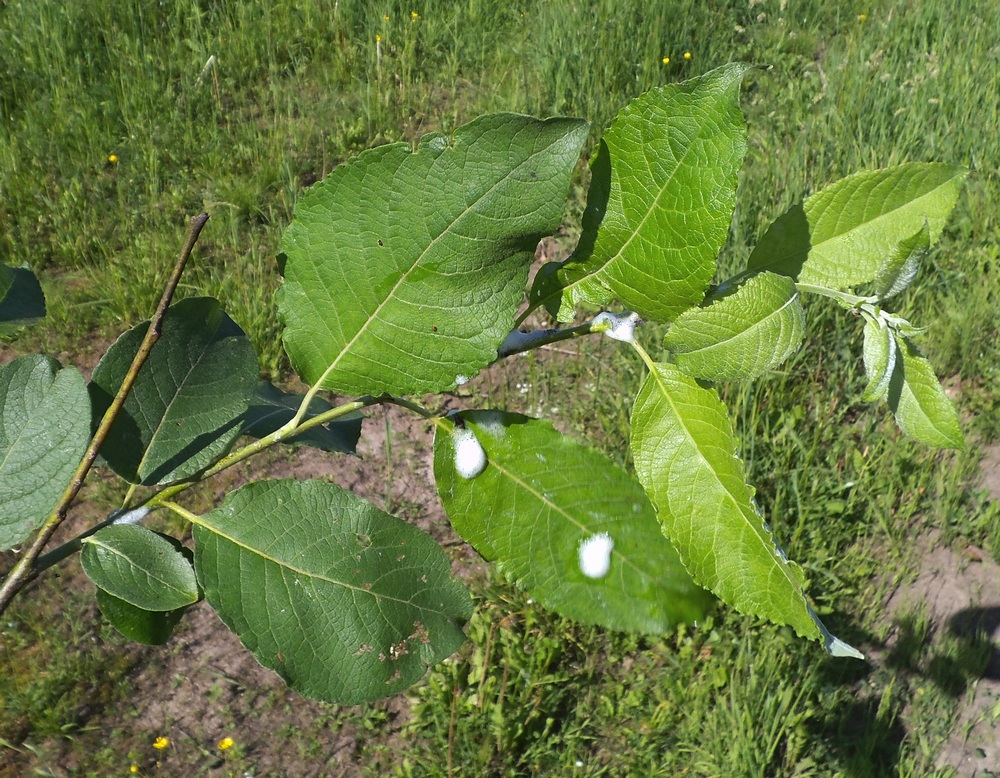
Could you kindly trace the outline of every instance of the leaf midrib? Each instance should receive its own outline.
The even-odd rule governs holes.
[[[293,566],[249,545],[222,531],[216,526],[204,521],[204,517],[192,515],[187,517],[193,523],[215,536],[224,539],[241,549],[278,567],[311,580],[317,580],[334,586],[338,586],[370,597],[376,600],[386,600],[444,616],[450,620],[455,620],[446,610],[437,610],[410,600],[402,599],[359,586]]]
[[[564,509],[547,498],[535,488],[498,463],[491,460],[490,465],[496,468],[499,472],[508,477],[511,481],[525,490],[545,505],[564,517],[568,521],[582,531],[592,533],[593,531],[574,517]],[[656,580],[651,574],[636,565],[629,556],[617,551],[616,555],[626,564],[641,576],[652,580]]]
[[[915,199],[909,200],[892,209],[881,214],[872,219],[861,222],[830,235],[818,243],[810,243],[807,253],[807,260],[813,256],[813,252],[819,251],[833,242],[870,225],[876,225],[880,222],[909,207],[920,203],[950,184],[957,178],[965,175],[959,171]],[[774,255],[773,259],[765,264],[755,265],[753,269],[766,270],[782,264],[787,260],[802,253],[800,249],[791,249],[779,255]],[[814,198],[807,198],[803,204],[804,208],[808,207],[809,200]],[[818,192],[812,197],[819,197],[824,192]],[[809,213],[806,211],[806,218],[809,223]],[[813,226],[810,222],[810,233]],[[925,219],[929,216],[924,212]]]
[[[711,354],[712,350],[724,347],[748,335],[782,313],[785,309],[793,304],[798,298],[799,292],[795,291],[791,297],[778,308],[770,312],[744,329],[734,333],[729,337],[714,342],[704,347],[676,353],[683,356]]]
[[[642,230],[648,220],[655,211],[666,191],[673,181],[691,153],[697,141],[703,140],[705,131],[710,122],[703,122],[699,128],[699,132],[689,144],[668,178],[664,183],[638,225],[614,254],[610,256],[590,272],[570,283],[559,287],[537,303],[540,307],[557,296],[561,298],[564,294],[601,273],[610,265],[621,257],[623,253]],[[714,104],[716,106],[725,100],[724,90]],[[648,168],[649,162],[648,157],[643,153],[643,160]],[[563,265],[571,268],[572,257]],[[605,213],[600,224],[595,228],[599,234]],[[582,262],[586,262],[594,255],[592,254]],[[611,150],[609,145],[609,158]],[[619,183],[619,193],[621,188]],[[609,201],[611,196],[609,192]]]
[[[669,393],[663,380],[660,372],[657,368],[651,373],[680,427],[684,432],[688,440],[692,444],[705,467],[709,470],[732,504],[748,526],[753,530],[752,535],[767,555],[774,562],[795,591],[799,591],[801,587],[797,582],[790,577],[790,572],[786,564],[776,557],[776,550],[768,549],[765,544],[765,539],[747,519],[736,498],[718,476],[715,467],[711,465],[697,441],[684,421],[684,417],[679,412]],[[776,541],[772,541],[776,545]]]
[[[402,274],[393,287],[359,328],[352,338],[344,345],[316,382],[317,386],[322,386],[344,357],[349,354],[353,346],[379,317],[381,312],[396,296],[397,291],[420,266],[423,260],[434,246],[447,235],[485,199],[510,178],[532,160],[542,154],[543,150],[537,149],[527,156],[515,167],[510,169],[505,176],[494,181],[476,200],[471,203],[431,240],[407,270]],[[411,153],[401,161],[400,168],[409,159],[420,154]],[[549,149],[554,144],[550,142],[546,144],[545,149]],[[468,161],[468,148],[464,163]],[[463,177],[467,166],[463,164]]]

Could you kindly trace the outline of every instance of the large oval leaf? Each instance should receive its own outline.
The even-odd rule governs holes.
[[[936,447],[960,449],[964,447],[964,440],[956,411],[937,378],[930,364],[908,338],[895,333],[897,357],[885,397],[901,430],[915,440]]]
[[[799,567],[788,560],[753,502],[753,492],[746,481],[726,409],[714,391],[702,387],[672,364],[657,364],[641,386],[633,407],[631,444],[637,475],[650,497],[665,532],[695,580],[741,612],[792,626],[801,637],[822,638],[831,653],[861,656],[828,633],[811,608],[803,592],[804,578]]]
[[[263,665],[277,671],[295,691],[320,699],[350,705],[395,694],[417,681],[428,667],[454,652],[464,641],[461,624],[471,616],[471,600],[465,589],[450,577],[450,563],[439,545],[421,531],[331,483],[287,480],[252,483],[228,495],[220,508],[198,519],[194,529],[196,571],[206,599]]]
[[[673,548],[662,533],[640,483],[605,456],[556,431],[548,422],[496,411],[462,413],[457,432],[450,419],[437,422],[434,467],[438,491],[455,530],[541,604],[575,620],[621,629],[661,634],[677,623],[700,619],[713,599],[686,574]],[[462,459],[476,442],[483,447],[485,467],[466,472]]]
[[[240,431],[241,418],[247,409],[258,379],[258,361],[248,338],[212,298],[188,298],[168,308],[160,338],[154,346],[100,452],[113,469],[132,483],[165,484],[186,478],[202,470],[223,455]],[[97,419],[105,412],[119,388],[149,327],[149,321],[137,325],[118,339],[105,354],[92,377],[90,388]]]
[[[348,395],[387,392],[398,395],[448,390],[495,359],[498,346],[510,331],[539,239],[559,226],[572,173],[588,131],[584,121],[569,119],[538,120],[518,115],[482,116],[450,136],[426,135],[415,154],[405,143],[369,150],[336,170],[303,197],[282,242],[285,281],[276,298],[285,328],[284,343],[293,365],[305,381]]]
[[[91,410],[84,379],[76,368],[61,369],[55,360],[39,355],[31,355],[16,359],[0,367],[0,550],[10,549],[24,541],[52,511],[71,480],[89,443]]]
[[[154,611],[172,611],[194,603],[199,597],[197,583],[192,565],[177,543],[141,526],[133,525],[111,525],[84,539],[81,551],[81,563],[87,576],[100,589],[143,610]]]
[[[749,270],[768,270],[795,278],[801,283],[835,289],[845,289],[853,285],[874,280],[888,258],[899,252],[898,244],[914,242],[926,223],[930,246],[936,242],[955,204],[967,170],[958,166],[934,163],[909,163],[897,167],[854,174],[826,187],[793,208],[774,222],[754,249],[748,261]]]
[[[664,345],[671,353],[677,366],[690,375],[710,381],[732,381],[753,379],[773,369],[797,350],[803,338],[805,326],[805,317],[794,282],[789,278],[768,273],[763,273],[749,279],[730,295],[717,300],[704,308],[692,308],[678,316],[665,336]]]
[[[868,382],[862,396],[863,401],[873,402],[886,397],[895,368],[897,356],[897,349],[893,333],[883,317],[876,317],[863,312],[865,323],[863,334],[863,361]]]
[[[631,101],[607,129],[591,167],[592,177],[579,247],[565,264],[549,266],[539,273],[531,293],[532,304],[544,306],[561,321],[570,321],[579,302],[605,305],[613,298],[647,318],[665,322],[701,300],[714,273],[715,260],[726,239],[735,204],[737,178],[746,150],[747,128],[738,104],[739,88],[748,65],[730,64],[683,83],[656,88]]]

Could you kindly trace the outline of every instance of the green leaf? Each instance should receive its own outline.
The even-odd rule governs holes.
[[[631,445],[637,475],[656,509],[661,525],[695,580],[741,612],[792,626],[801,637],[822,638],[832,654],[859,654],[829,634],[811,608],[804,594],[804,577],[800,568],[786,558],[753,501],[753,491],[746,483],[742,462],[738,459],[736,442],[725,407],[714,391],[703,388],[673,365],[659,363],[643,382],[633,407]]]
[[[53,510],[69,484],[89,442],[91,410],[84,379],[76,368],[61,369],[55,360],[39,355],[28,355],[0,366],[0,550],[10,549],[23,542]]]
[[[898,294],[907,288],[916,276],[921,261],[930,249],[930,233],[926,220],[921,229],[908,238],[896,245],[880,266],[873,283],[873,293],[880,300],[886,300]]]
[[[304,396],[284,392],[268,382],[262,382],[257,387],[253,400],[244,417],[240,434],[258,438],[262,438],[276,431],[293,418]],[[353,413],[298,434],[281,442],[291,446],[308,445],[328,452],[354,454],[361,433],[362,417],[360,413]],[[320,397],[313,397],[302,422],[333,409],[332,405]]]
[[[13,268],[0,263],[0,337],[9,337],[22,328],[44,317],[46,311],[44,295],[37,277],[28,268]]]
[[[656,88],[631,101],[608,127],[591,167],[592,175],[580,244],[566,263],[548,266],[539,273],[530,295],[532,306],[543,304],[559,321],[570,321],[579,302],[603,306],[615,298],[644,317],[665,322],[701,300],[716,269],[715,260],[726,239],[735,204],[736,179],[746,151],[747,130],[738,101],[740,85],[748,65],[730,64],[688,81]]]
[[[893,334],[884,319],[874,317],[862,312],[866,319],[864,331],[863,358],[868,384],[862,395],[863,402],[873,402],[886,397],[897,359],[897,350]]]
[[[188,607],[166,612],[144,610],[112,595],[102,589],[97,589],[97,603],[102,613],[109,623],[127,639],[147,645],[163,645],[169,640],[177,623]]]
[[[541,604],[575,620],[621,629],[660,634],[678,623],[701,619],[713,598],[693,583],[657,523],[651,506],[637,480],[606,457],[556,431],[548,422],[496,411],[461,413],[457,429],[449,420],[439,421],[435,437],[434,470],[439,494],[456,531]],[[466,469],[479,444],[485,455],[481,468]]]
[[[776,220],[757,244],[748,261],[748,270],[768,270],[795,278],[799,283],[842,290],[857,284],[874,280],[887,257],[897,250],[899,244],[913,237],[926,223],[930,246],[936,242],[955,204],[967,171],[962,167],[933,163],[910,163],[895,167],[851,175],[817,192]]]
[[[964,448],[964,440],[956,411],[928,362],[908,338],[895,332],[898,355],[886,398],[901,430],[915,440],[934,447],[958,449]]]
[[[483,116],[450,135],[427,135],[414,153],[406,143],[371,149],[339,168],[304,195],[282,240],[285,280],[277,296],[279,314],[285,324],[284,343],[296,372],[308,383],[348,395],[387,392],[397,395],[445,391],[495,360],[497,348],[512,327],[538,240],[559,227],[572,174],[587,134],[587,123],[572,119],[539,120],[511,114]]]
[[[283,480],[252,483],[228,495],[220,508],[197,520],[194,529],[196,570],[207,600],[262,665],[274,669],[296,692],[327,701],[351,705],[395,694],[417,681],[428,667],[453,653],[465,640],[460,625],[472,615],[469,593],[450,577],[450,563],[438,543],[420,531],[333,484],[327,482]]]
[[[88,577],[97,587],[138,608],[150,611],[171,611],[195,603],[199,598],[198,586],[191,563],[175,542],[141,526],[131,525],[111,525],[84,539],[81,551],[81,564]]]
[[[223,455],[240,432],[240,421],[248,406],[258,380],[258,362],[248,338],[212,298],[188,298],[169,307],[160,338],[153,348],[100,453],[115,471],[132,483],[165,484],[186,478],[206,468]],[[92,377],[90,389],[95,408],[95,417],[99,419],[110,405],[127,372],[149,325],[148,321],[137,325],[118,339],[105,354]]]
[[[774,368],[794,353],[802,342],[805,325],[805,317],[794,282],[789,278],[768,273],[762,273],[751,278],[732,293],[703,308],[692,308],[678,316],[665,337],[664,345],[671,353],[677,366],[690,375],[710,381],[732,381],[756,378]]]

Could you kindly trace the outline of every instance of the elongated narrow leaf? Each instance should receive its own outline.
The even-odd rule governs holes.
[[[873,294],[881,300],[889,299],[907,288],[916,276],[921,261],[930,249],[930,233],[926,220],[921,229],[908,238],[897,244],[880,266],[873,284]]]
[[[887,396],[891,379],[894,373],[897,356],[896,344],[892,332],[884,319],[867,316],[864,331],[863,358],[868,384],[862,396],[863,401],[874,402]]]
[[[894,332],[898,354],[886,398],[901,430],[913,439],[934,447],[960,449],[964,447],[964,440],[956,411],[928,362],[908,338]]]
[[[471,614],[471,600],[464,588],[450,577],[450,563],[438,543],[414,527],[384,513],[362,499],[328,482],[287,480],[252,483],[228,495],[221,507],[198,520],[194,528],[196,571],[208,602],[263,665],[277,671],[295,691],[326,701],[352,704],[396,694],[419,679],[428,667],[454,652],[465,639],[460,626]]]
[[[425,136],[415,154],[406,143],[374,148],[339,168],[304,196],[283,239],[285,281],[277,296],[280,317],[285,322],[284,344],[296,370],[306,382],[349,395],[388,392],[396,395],[448,390],[492,361],[512,325],[538,241],[558,228],[572,174],[588,131],[585,122],[571,119],[536,120],[529,117],[506,114],[481,117],[450,135]]]
[[[241,418],[247,409],[258,379],[258,362],[248,338],[212,298],[188,298],[170,307],[163,324],[163,329],[100,453],[115,471],[132,483],[164,484],[183,479],[197,473],[222,456],[240,431]],[[97,419],[106,411],[126,375],[150,322],[143,322],[120,337],[104,356],[93,375],[90,387]]]
[[[269,383],[264,382],[258,385],[253,400],[244,417],[241,434],[261,438],[276,431],[293,418],[303,399],[301,395],[286,393]],[[306,431],[282,441],[291,446],[307,445],[327,452],[344,453],[355,453],[361,430],[362,418],[357,412]],[[313,397],[302,422],[333,409],[331,404],[319,397]]]
[[[39,355],[29,355],[0,366],[0,551],[13,548],[25,540],[52,511],[71,480],[88,444],[90,432],[90,402],[83,377],[74,367],[61,369],[55,360]]]
[[[9,337],[22,328],[44,317],[46,309],[44,295],[37,277],[27,268],[13,268],[0,263],[0,337]]]
[[[748,260],[750,270],[768,270],[795,278],[801,283],[839,289],[874,280],[887,257],[895,251],[900,243],[911,238],[927,224],[930,245],[936,242],[955,204],[967,171],[962,167],[933,163],[910,163],[896,167],[851,175],[821,190],[776,220],[761,239]]]
[[[162,645],[168,641],[187,607],[165,612],[143,610],[126,601],[113,596],[103,589],[97,589],[97,603],[102,613],[111,625],[129,640],[147,645]]]
[[[176,543],[152,531],[138,525],[112,525],[101,530],[85,540],[81,552],[81,563],[86,574],[98,588],[143,610],[156,611],[171,611],[197,602],[199,595],[195,575],[191,563]]]
[[[455,530],[540,603],[568,617],[613,628],[658,633],[702,617],[712,598],[686,574],[675,551],[662,533],[640,483],[606,457],[558,432],[548,422],[496,411],[462,413],[457,431],[450,420],[440,421],[436,432],[434,470],[438,490]],[[474,455],[477,444],[485,455],[479,472],[467,472],[465,459]]]
[[[692,308],[677,317],[666,336],[664,344],[673,356],[677,366],[690,375],[710,381],[748,380],[764,374],[778,365],[794,353],[800,345],[804,334],[805,317],[794,282],[789,278],[768,273],[763,273],[749,279],[733,293],[703,308]]]
[[[565,264],[548,266],[539,273],[530,296],[532,304],[542,304],[561,321],[571,321],[577,303],[606,304],[613,298],[645,317],[665,322],[701,300],[716,269],[715,260],[726,239],[735,203],[736,178],[746,151],[747,128],[737,100],[746,65],[730,64],[684,83],[655,88],[628,103],[607,130],[591,167],[592,177],[579,247]]]
[[[822,638],[833,654],[858,655],[854,650],[829,635],[811,608],[803,591],[804,577],[800,568],[787,559],[755,505],[752,490],[747,484],[726,410],[714,391],[703,388],[673,365],[659,364],[646,378],[636,398],[632,416],[632,449],[637,475],[655,507],[662,527],[695,580],[741,612],[792,626],[801,637]]]

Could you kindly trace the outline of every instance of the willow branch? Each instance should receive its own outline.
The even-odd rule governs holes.
[[[177,261],[139,349],[113,401],[103,417],[73,477],[56,506],[43,524],[29,548],[14,566],[0,588],[0,613],[4,612],[16,594],[37,575],[35,562],[59,526],[65,521],[71,504],[78,494],[109,432],[153,347],[160,337],[165,316],[186,264],[209,215],[203,212],[191,219],[186,237]]]

